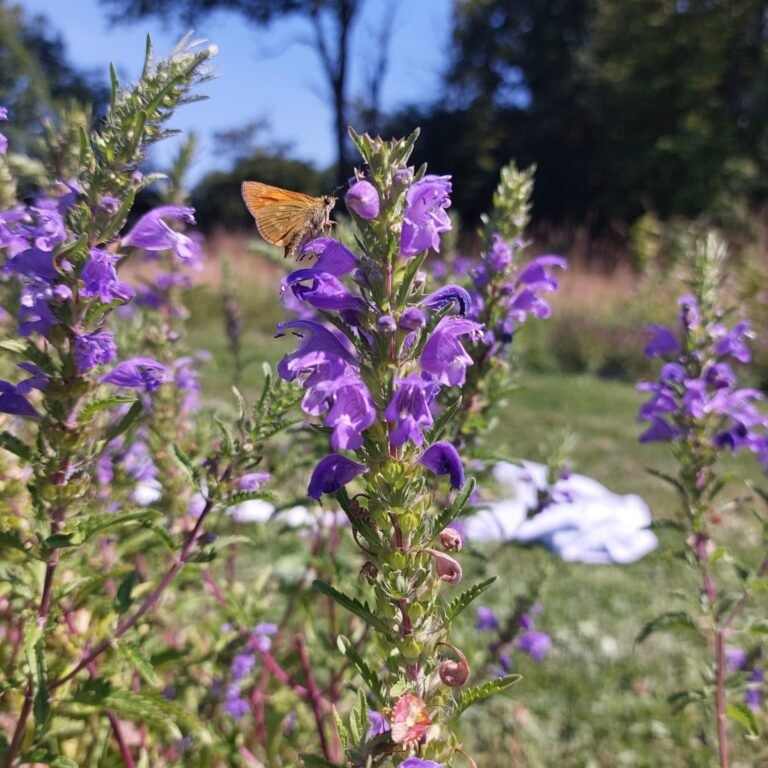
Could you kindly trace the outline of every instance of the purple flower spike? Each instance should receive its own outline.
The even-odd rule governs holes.
[[[421,446],[424,442],[423,430],[432,426],[434,421],[430,407],[440,389],[434,382],[430,382],[414,374],[406,378],[396,380],[396,390],[384,414],[388,422],[397,423],[390,435],[390,442],[395,446],[401,445],[410,439],[416,446]]]
[[[380,208],[380,201],[377,189],[369,182],[364,179],[353,184],[346,193],[345,200],[348,209],[362,219],[368,220],[376,218],[379,214]]]
[[[74,341],[73,350],[78,369],[82,373],[88,372],[98,365],[104,365],[116,359],[117,355],[117,350],[113,334],[109,332],[104,331],[87,334],[77,335]]]
[[[142,216],[128,233],[122,239],[122,245],[139,248],[148,251],[162,251],[171,249],[176,257],[180,262],[197,263],[200,257],[200,247],[191,237],[175,231],[162,219],[168,219],[194,225],[195,221],[193,208],[168,205],[159,207]]]
[[[434,311],[442,309],[449,304],[455,302],[458,306],[460,315],[466,315],[472,303],[471,297],[467,290],[460,286],[456,285],[446,285],[430,294],[421,302],[421,306],[427,309]]]
[[[408,758],[400,764],[400,768],[444,768],[444,764],[414,756]]]
[[[475,628],[480,631],[494,631],[499,629],[499,622],[495,614],[492,609],[486,606],[478,606],[476,613],[476,617]]]
[[[661,325],[649,325],[644,330],[651,336],[644,350],[645,357],[656,357],[674,354],[679,351],[679,345],[677,340],[671,330],[665,326]]]
[[[119,280],[114,266],[117,259],[116,255],[104,250],[93,248],[90,252],[90,257],[86,262],[79,276],[84,284],[80,292],[81,296],[88,298],[98,298],[104,303],[108,304],[114,301],[127,302],[134,294],[133,289]]]
[[[453,317],[445,317],[440,320],[423,348],[420,360],[423,369],[434,376],[439,383],[451,386],[463,386],[466,376],[466,369],[473,361],[460,342],[461,336],[468,335],[472,338],[478,338],[482,330],[482,326],[471,320]]]
[[[440,441],[433,444],[424,452],[419,460],[420,464],[438,476],[449,475],[452,489],[460,489],[464,483],[464,472],[461,459],[456,449],[450,442]]]
[[[538,662],[542,661],[552,644],[551,638],[546,633],[533,630],[525,632],[519,636],[515,644],[518,649],[530,655],[533,660]]]
[[[332,454],[319,461],[312,474],[308,488],[308,497],[319,500],[322,494],[332,494],[348,483],[357,476],[367,471],[367,467],[338,454]]]
[[[26,399],[23,395],[19,393],[16,387],[9,382],[0,380],[0,413],[5,413],[18,416],[34,418],[40,418],[40,414]]]
[[[120,363],[99,379],[103,383],[108,383],[123,387],[142,389],[149,393],[156,391],[162,383],[168,379],[169,373],[166,367],[158,362],[148,358],[136,357]]]
[[[355,254],[338,241],[327,237],[322,237],[311,240],[301,248],[301,256],[312,254],[319,256],[312,269],[318,272],[330,273],[336,277],[341,277],[351,273],[357,268],[358,260]]]
[[[401,230],[401,254],[407,258],[429,249],[440,252],[440,233],[451,230],[452,224],[446,210],[450,205],[450,195],[452,188],[450,176],[427,175],[411,186],[406,194],[407,205]]]

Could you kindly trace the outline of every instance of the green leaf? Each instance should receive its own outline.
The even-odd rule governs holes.
[[[456,717],[462,713],[469,707],[492,696],[502,692],[518,683],[522,679],[522,675],[516,674],[509,674],[504,676],[490,681],[478,686],[471,687],[462,691],[459,697],[454,714]]]
[[[119,513],[100,514],[84,518],[76,523],[76,529],[80,536],[80,542],[85,542],[93,536],[108,529],[134,522],[141,523],[149,521],[161,515],[160,511],[150,508],[143,508]]]
[[[465,591],[451,602],[446,609],[445,619],[445,623],[449,624],[474,600],[481,594],[487,590],[497,579],[496,575],[474,585]]]
[[[173,443],[173,452],[176,457],[188,474],[191,480],[197,485],[198,483],[198,469],[193,465],[191,460],[178,443]]]
[[[19,354],[24,353],[27,347],[26,342],[14,339],[8,339],[0,341],[0,351],[9,352],[15,354]]]
[[[125,415],[115,424],[108,429],[105,435],[106,441],[109,441],[125,432],[136,422],[143,410],[143,406],[140,400],[136,400]]]
[[[130,607],[133,601],[131,593],[139,578],[139,573],[135,570],[131,570],[123,580],[118,588],[114,601],[114,609],[118,615],[124,614]]]
[[[663,631],[687,629],[696,629],[696,625],[692,618],[685,612],[681,611],[675,612],[668,612],[661,615],[646,623],[636,638],[635,643],[641,643],[652,634],[659,631]]]
[[[110,397],[102,398],[94,400],[85,405],[80,412],[79,422],[81,423],[88,420],[95,413],[100,411],[109,409],[122,404],[135,402],[135,396],[129,395],[116,395]]]
[[[70,533],[56,533],[46,538],[43,543],[44,547],[48,549],[58,549],[76,546],[77,542],[75,540],[74,534]]]
[[[344,635],[337,636],[337,646],[339,650],[349,661],[354,668],[362,678],[380,705],[385,707],[386,701],[381,688],[381,683],[379,678],[362,658],[354,647],[351,641]]]
[[[475,489],[476,481],[474,477],[470,477],[456,496],[450,507],[444,509],[436,516],[433,528],[433,535],[437,534],[441,531],[463,512],[464,508]]]
[[[316,591],[326,595],[332,599],[338,604],[359,617],[373,628],[384,634],[389,634],[390,628],[384,621],[375,616],[367,605],[362,603],[356,599],[341,592],[325,582],[318,580],[314,580],[312,586]]]
[[[2,431],[0,434],[0,447],[1,447],[28,462],[32,460],[32,450],[24,443],[14,435],[7,431]]]
[[[346,753],[349,746],[349,742],[347,730],[344,723],[335,706],[332,706],[332,713],[334,720],[336,731],[339,739],[342,752]]]
[[[354,744],[359,744],[364,741],[369,730],[370,724],[368,710],[368,704],[364,690],[359,687],[357,706],[353,708],[350,714],[350,731],[352,738]]]
[[[143,693],[137,693],[127,690],[113,690],[101,702],[100,708],[104,710],[111,710],[120,715],[141,722],[145,722],[166,732],[174,738],[181,738],[180,726],[193,731],[201,731],[201,726],[192,716],[175,703],[167,700],[161,694]]]
[[[50,714],[50,703],[48,698],[47,681],[47,672],[45,660],[45,649],[43,639],[41,638],[35,643],[32,653],[27,654],[27,660],[30,668],[31,676],[30,682],[33,688],[33,714],[35,722],[38,726],[44,726]]]
[[[127,642],[122,640],[117,640],[115,646],[117,650],[136,670],[145,681],[151,686],[155,688],[159,686],[161,681],[154,669],[149,658],[146,655],[141,647],[136,643]]]
[[[744,702],[728,703],[726,710],[727,716],[732,720],[740,724],[750,735],[759,736],[760,732],[760,727],[755,714]]]

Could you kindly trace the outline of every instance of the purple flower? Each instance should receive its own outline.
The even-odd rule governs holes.
[[[176,257],[182,262],[197,263],[201,255],[200,246],[190,237],[182,233],[174,231],[163,219],[168,219],[194,225],[195,221],[193,208],[168,205],[158,207],[141,217],[134,226],[122,239],[122,245],[134,247],[153,252],[171,249]]]
[[[346,193],[345,200],[348,209],[362,219],[368,220],[376,218],[379,214],[380,208],[380,201],[377,189],[369,181],[361,180],[353,184]]]
[[[720,326],[714,330],[722,335],[715,345],[714,350],[717,355],[730,356],[742,363],[749,363],[752,358],[751,352],[744,340],[754,337],[753,336],[748,322],[742,321],[729,331],[727,331]]]
[[[119,209],[120,205],[118,200],[112,196],[108,195],[104,195],[99,201],[98,206],[103,212],[110,214],[116,213]]]
[[[326,426],[333,428],[330,442],[334,451],[343,450],[355,450],[363,444],[362,431],[371,426],[376,420],[376,410],[370,394],[362,380],[356,377],[349,376],[334,390],[333,403],[324,422]]]
[[[75,335],[73,350],[79,372],[86,373],[98,365],[104,365],[116,359],[117,355],[117,349],[113,334],[109,332],[104,331],[85,334]]]
[[[301,248],[301,255],[314,254],[319,256],[312,269],[318,272],[330,273],[336,277],[341,277],[351,273],[357,268],[358,260],[354,253],[347,248],[341,243],[334,239],[326,237],[319,237],[308,242]]]
[[[381,333],[392,334],[397,330],[397,323],[391,315],[381,315],[377,320],[377,327]]]
[[[551,638],[546,633],[533,630],[522,633],[515,642],[515,647],[530,655],[532,659],[538,662],[542,661],[552,644]]]
[[[400,764],[400,768],[444,768],[444,764],[430,760],[414,756],[408,758]]]
[[[494,272],[502,272],[512,262],[513,258],[512,252],[509,246],[503,239],[499,233],[494,233],[492,237],[492,245],[488,252],[484,255],[483,260],[488,269]]]
[[[272,646],[271,636],[278,632],[278,626],[270,622],[261,622],[253,628],[251,639],[251,645],[262,653],[268,652]]]
[[[468,335],[472,338],[478,338],[482,330],[482,326],[471,320],[453,317],[445,317],[440,320],[427,341],[422,351],[420,361],[423,369],[434,376],[439,383],[451,386],[463,386],[466,376],[466,369],[473,361],[460,342],[461,336]]]
[[[14,385],[6,381],[0,380],[0,413],[6,413],[12,415],[34,418],[40,418],[40,414],[26,399],[18,390]]]
[[[437,311],[454,302],[459,306],[459,315],[466,315],[471,305],[472,301],[470,295],[467,290],[457,285],[446,285],[430,294],[421,302],[421,306],[432,311]]]
[[[103,383],[108,383],[123,387],[142,389],[149,393],[156,391],[163,382],[168,380],[168,369],[160,363],[149,358],[135,357],[120,363],[99,379]]]
[[[319,500],[322,494],[332,494],[348,483],[357,476],[367,471],[367,467],[338,454],[332,454],[319,461],[312,474],[308,488],[308,497]]]
[[[241,696],[241,692],[238,685],[230,685],[227,689],[226,697],[223,704],[223,708],[229,715],[235,719],[240,719],[248,713],[249,709],[248,702]]]
[[[321,272],[316,269],[302,269],[292,273],[285,278],[284,284],[291,289],[299,300],[304,301],[317,309],[325,311],[338,311],[347,310],[355,312],[362,311],[365,307],[365,302],[359,297],[353,295],[333,274],[326,272]],[[309,285],[303,285],[309,281]]]
[[[689,295],[685,295],[678,298],[678,304],[680,308],[680,323],[683,328],[689,330],[698,328],[701,322],[701,315],[699,305],[695,296]]]
[[[80,278],[84,284],[80,292],[81,296],[88,298],[98,298],[104,303],[108,304],[114,301],[128,301],[134,294],[133,288],[124,283],[119,281],[115,267],[117,256],[101,249],[93,248],[90,251],[90,257],[86,262],[80,274]]]
[[[639,442],[643,443],[650,442],[666,442],[675,439],[678,435],[677,430],[671,426],[661,417],[654,417],[650,426],[645,432],[640,435]]]
[[[372,739],[389,731],[390,727],[388,722],[384,716],[380,712],[373,710],[368,710],[368,717],[370,726],[366,737],[368,740]]]
[[[25,395],[29,393],[32,389],[44,390],[49,384],[49,377],[44,373],[40,367],[33,363],[29,362],[21,362],[17,366],[31,375],[29,378],[24,380],[18,384],[16,388],[18,393]]]
[[[679,345],[677,340],[671,330],[665,326],[661,325],[649,325],[644,330],[651,336],[644,350],[645,357],[656,357],[674,354],[679,351]]]
[[[748,708],[753,711],[757,711],[761,709],[763,694],[762,689],[764,681],[764,673],[762,669],[754,668],[749,677],[749,684],[745,696],[745,702]]]
[[[236,655],[233,659],[230,668],[230,673],[231,677],[234,682],[240,682],[250,675],[255,665],[256,660],[254,654],[250,653],[242,653]]]
[[[403,330],[408,331],[415,331],[425,326],[426,324],[426,317],[422,311],[416,307],[408,307],[401,315],[399,323],[399,327]]]
[[[400,245],[401,254],[406,257],[414,256],[423,251],[430,249],[440,252],[440,233],[450,230],[452,225],[446,210],[450,205],[451,182],[449,176],[426,175],[420,180],[411,185],[406,194],[407,205],[402,226]]]
[[[450,442],[440,441],[431,445],[422,455],[419,460],[420,464],[438,476],[449,475],[451,487],[457,489],[462,487],[464,483],[464,472],[461,459],[456,449]]]
[[[315,321],[307,320],[293,320],[278,324],[277,329],[280,334],[289,329],[296,329],[308,332],[297,350],[282,359],[277,368],[280,377],[288,381],[304,378],[304,387],[310,387],[327,379],[337,379],[352,368],[353,356],[335,334]]]
[[[238,481],[238,486],[241,491],[255,492],[259,491],[262,485],[270,479],[270,473],[266,472],[252,472],[240,477]]]
[[[745,669],[748,659],[747,653],[741,649],[733,647],[727,647],[725,651],[726,660],[726,664],[728,671],[733,672]]]
[[[493,610],[486,606],[478,606],[476,613],[476,617],[475,628],[480,631],[494,631],[499,629],[499,622]]]
[[[401,445],[409,439],[417,446],[423,445],[424,441],[423,430],[432,426],[434,421],[430,406],[433,402],[439,389],[435,383],[426,380],[416,374],[412,374],[406,378],[395,380],[395,391],[384,415],[387,421],[396,424],[390,435],[391,444],[397,446]]]
[[[29,278],[38,278],[48,283],[52,283],[58,275],[53,259],[53,254],[49,251],[32,247],[19,252],[8,260],[5,265],[6,271]]]

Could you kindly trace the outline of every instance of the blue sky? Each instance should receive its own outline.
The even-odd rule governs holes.
[[[217,77],[203,88],[210,99],[184,107],[175,118],[174,127],[184,130],[197,129],[202,141],[193,177],[216,165],[211,138],[214,131],[243,125],[266,116],[271,125],[271,139],[292,143],[294,155],[323,167],[334,160],[330,101],[316,54],[304,40],[310,40],[310,29],[306,22],[296,17],[278,22],[266,30],[247,25],[239,15],[219,12],[198,25],[194,32],[219,46],[216,62]],[[384,108],[433,99],[437,91],[449,41],[452,0],[367,0],[353,34],[350,97],[361,92],[366,64],[365,55],[382,14],[397,9],[391,52],[391,65],[382,92]],[[123,83],[136,77],[142,63],[145,35],[150,32],[158,54],[168,53],[186,28],[176,23],[166,23],[154,17],[130,24],[110,25],[107,9],[97,0],[17,0],[28,12],[45,14],[65,39],[67,59],[79,67],[107,73],[108,64],[113,62]],[[160,145],[156,160],[161,163],[170,155],[171,147]]]

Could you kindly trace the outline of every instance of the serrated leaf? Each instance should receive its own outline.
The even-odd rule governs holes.
[[[112,710],[117,714],[140,722],[144,721],[166,732],[174,738],[181,738],[180,724],[190,730],[200,730],[200,726],[191,715],[174,703],[166,699],[159,694],[137,693],[127,690],[114,690],[109,693],[100,704],[100,708],[104,710]]]
[[[161,681],[153,667],[150,660],[138,644],[120,640],[116,640],[115,647],[117,650],[151,687],[158,687]]]
[[[337,646],[339,650],[349,661],[364,681],[381,706],[385,706],[386,702],[381,687],[381,683],[378,677],[361,657],[349,639],[343,635],[337,636]]]
[[[668,612],[661,615],[646,623],[636,638],[635,643],[641,643],[652,634],[659,631],[663,631],[687,629],[696,629],[696,625],[692,618],[685,612],[681,611],[675,612]]]
[[[368,606],[362,603],[358,600],[339,591],[330,585],[320,580],[314,580],[312,586],[316,591],[326,595],[332,599],[338,604],[356,615],[364,621],[370,626],[385,634],[390,633],[390,628],[385,622],[374,615]]]
[[[457,716],[464,712],[467,708],[492,696],[498,694],[515,685],[522,679],[522,675],[516,674],[509,674],[504,676],[490,681],[478,686],[475,686],[462,690],[456,705],[455,716]]]
[[[80,541],[85,542],[93,536],[108,529],[134,522],[141,523],[151,520],[161,515],[157,510],[150,508],[141,508],[143,509],[129,511],[121,513],[112,513],[96,515],[86,518],[78,522],[76,529],[80,535]]]
[[[736,702],[727,705],[726,712],[728,717],[738,723],[751,735],[758,736],[760,733],[760,727],[755,714],[744,702]]]
[[[178,443],[173,443],[173,451],[175,456],[189,475],[190,478],[196,485],[198,480],[198,469],[193,465],[191,460]]]
[[[130,607],[133,601],[131,593],[139,578],[138,572],[132,569],[125,577],[119,586],[114,601],[114,609],[118,615],[124,614]]]
[[[332,713],[337,735],[338,736],[342,752],[346,753],[349,746],[349,742],[347,730],[344,723],[335,706],[332,706]]]
[[[474,477],[469,477],[462,488],[457,494],[452,504],[440,512],[435,519],[433,527],[433,535],[437,534],[442,530],[461,514],[476,486],[476,481]]]
[[[128,403],[132,403],[136,400],[135,396],[127,395],[117,395],[109,397],[101,398],[92,401],[85,405],[80,412],[79,422],[85,421],[90,418],[94,413]]]
[[[447,607],[445,617],[445,623],[449,624],[475,599],[493,585],[498,577],[494,576],[472,586],[452,601]]]
[[[108,442],[124,433],[137,421],[143,410],[143,406],[140,400],[136,400],[125,415],[115,424],[106,431],[105,438]]]
[[[32,460],[32,449],[14,435],[7,431],[2,431],[0,434],[0,447],[1,447],[28,462]]]

